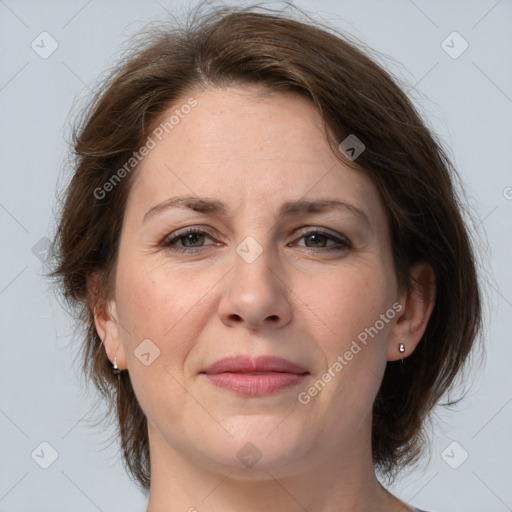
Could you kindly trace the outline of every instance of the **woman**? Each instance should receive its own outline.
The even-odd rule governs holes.
[[[115,409],[127,470],[149,494],[148,511],[369,511],[392,512],[417,510],[392,495],[376,478],[377,471],[391,480],[399,470],[417,461],[425,438],[421,427],[461,370],[480,329],[481,310],[474,255],[452,183],[456,175],[442,148],[390,75],[351,42],[319,25],[251,8],[212,9],[186,26],[153,33],[110,76],[87,111],[75,137],[76,166],[63,205],[55,245],[58,261],[55,273],[69,302],[77,308],[84,327],[83,369]]]

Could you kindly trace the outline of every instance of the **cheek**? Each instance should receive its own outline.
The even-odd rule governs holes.
[[[193,286],[185,286],[185,280],[160,268],[149,269],[134,261],[127,265],[125,260],[125,266],[119,266],[119,271],[116,277],[116,290],[118,319],[122,325],[121,334],[131,380],[134,391],[141,406],[148,418],[158,418],[161,405],[170,401],[168,396],[172,396],[172,408],[177,411],[182,410],[186,405],[186,398],[183,394],[183,365],[188,353],[192,348],[202,327],[200,322],[206,315],[197,299],[207,291],[199,290]]]
[[[309,283],[303,288],[302,297],[307,297],[305,303],[310,305],[312,312],[324,326],[326,349],[332,356],[333,350],[338,353],[348,345],[361,333],[375,324],[379,319],[392,305],[393,293],[393,284],[381,267],[377,265],[362,268],[350,265],[313,286]],[[380,329],[385,334],[389,328],[387,323],[384,328]]]
[[[208,319],[208,292],[218,279],[211,272],[207,275],[185,270],[170,271],[163,266],[147,267],[141,262],[134,261],[119,267],[116,283],[116,293],[119,319],[124,328],[122,332],[128,359],[133,358],[134,352],[142,341],[149,339],[158,347],[160,354],[155,363],[162,367],[168,367],[172,373],[181,373],[184,359],[193,346]],[[132,361],[134,366],[138,366],[136,361]]]
[[[319,393],[317,406],[331,408],[337,412],[333,417],[346,414],[347,409],[352,411],[351,418],[343,421],[357,421],[367,415],[379,387],[386,364],[386,353],[388,336],[395,313],[392,308],[394,287],[393,274],[385,271],[380,264],[371,265],[347,267],[326,281],[323,287],[318,286],[309,289],[307,302],[319,306],[315,311],[326,327],[321,337],[316,336],[316,340],[323,354],[324,368],[320,369],[318,377],[328,383],[325,390]],[[323,384],[316,387],[323,389]]]
[[[136,260],[131,262],[125,261],[123,265],[119,265],[119,269],[116,279],[116,293],[119,316],[125,320],[127,328],[132,332],[141,334],[147,337],[153,337],[157,340],[161,340],[173,329],[179,318],[183,317],[197,299],[196,287],[198,283],[189,283],[185,285],[185,278],[180,276],[175,273],[165,272],[162,267],[150,268],[145,262]]]

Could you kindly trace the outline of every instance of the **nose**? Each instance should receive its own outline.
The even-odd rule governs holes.
[[[265,250],[253,261],[247,261],[235,252],[234,256],[234,268],[229,273],[225,282],[219,306],[219,314],[222,322],[228,327],[243,326],[252,331],[270,328],[279,329],[289,324],[292,318],[292,305],[290,301],[291,291],[285,281],[282,268],[270,250]]]

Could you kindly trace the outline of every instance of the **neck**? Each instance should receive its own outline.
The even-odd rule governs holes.
[[[273,510],[284,512],[368,512],[376,510],[384,512],[408,512],[410,508],[387,491],[376,478],[370,449],[366,454],[359,447],[371,446],[365,439],[353,440],[337,450],[329,450],[329,455],[302,461],[294,461],[292,467],[269,468],[257,469],[257,464],[247,473],[240,473],[237,469],[228,467],[208,468],[198,460],[171,447],[149,425],[148,429],[150,444],[152,478],[147,512],[240,512],[267,512]]]

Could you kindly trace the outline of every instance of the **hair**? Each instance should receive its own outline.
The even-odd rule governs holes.
[[[94,324],[94,307],[111,297],[124,211],[136,166],[106,194],[95,194],[141,147],[160,118],[190,92],[207,88],[258,84],[271,91],[294,92],[309,99],[338,143],[353,133],[365,146],[364,152],[353,162],[331,145],[341,161],[369,177],[381,195],[389,222],[394,265],[399,287],[410,290],[415,286],[410,276],[411,265],[426,261],[434,271],[436,283],[435,305],[421,342],[410,356],[401,362],[388,362],[373,408],[372,445],[374,467],[389,477],[419,459],[426,438],[424,425],[434,406],[453,387],[464,366],[481,329],[481,306],[476,257],[455,186],[458,175],[439,141],[424,122],[396,79],[347,37],[318,22],[298,19],[282,12],[262,12],[258,7],[219,7],[197,10],[183,23],[172,23],[145,31],[142,39],[110,72],[74,127],[72,138],[73,173],[63,196],[53,243],[54,267],[51,274],[83,330],[81,357],[83,374],[95,385],[115,413],[126,470],[146,491],[151,479],[147,419],[134,394],[128,370],[115,376]],[[87,290],[87,281],[97,275],[98,295],[92,296]]]

